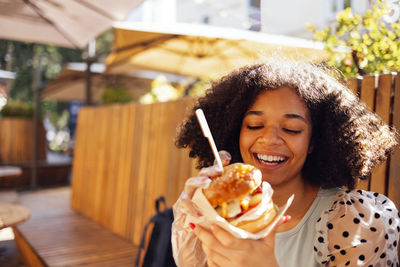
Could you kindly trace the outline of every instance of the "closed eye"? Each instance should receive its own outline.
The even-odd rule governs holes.
[[[250,130],[256,130],[261,129],[264,127],[262,126],[252,126],[248,125],[247,128]]]
[[[283,128],[283,130],[289,133],[294,134],[298,134],[302,132],[301,130],[293,130],[285,128]]]

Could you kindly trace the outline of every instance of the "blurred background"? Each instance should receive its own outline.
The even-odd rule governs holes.
[[[46,140],[49,157],[60,155],[71,155],[72,150],[78,109],[85,104],[85,83],[87,79],[86,68],[88,61],[91,65],[92,78],[91,85],[94,97],[91,104],[99,105],[112,103],[133,101],[145,103],[175,99],[189,93],[198,94],[212,77],[190,77],[176,73],[164,73],[152,71],[139,71],[134,66],[130,66],[131,71],[124,65],[124,71],[115,71],[111,74],[104,71],[107,57],[112,51],[115,29],[111,28],[93,40],[87,49],[74,49],[56,46],[0,39],[0,107],[2,116],[33,116],[34,87],[35,85],[33,71],[40,67],[40,117],[46,132]],[[209,0],[146,0],[129,13],[124,20],[127,24],[139,22],[155,25],[170,25],[159,29],[165,31],[168,27],[173,32],[175,23],[187,23],[195,26],[203,24],[265,33],[281,36],[288,36],[313,41],[315,33],[306,27],[307,22],[319,30],[335,25],[337,14],[350,7],[354,14],[363,14],[375,2],[371,0],[341,0],[319,1],[307,0],[290,2],[290,9],[287,1],[255,0],[244,1],[236,0],[213,1]],[[398,12],[398,6],[392,11],[394,17]],[[41,57],[41,65],[37,66],[37,57]],[[150,30],[157,30],[157,26]]]
[[[62,236],[85,239],[83,234],[70,233],[67,229],[80,229],[78,224],[68,228],[62,223],[78,223],[82,218],[69,221],[69,207],[116,234],[137,249],[144,225],[154,213],[154,199],[163,194],[169,206],[175,201],[183,187],[186,178],[196,173],[194,160],[188,158],[187,151],[177,151],[173,144],[176,128],[195,99],[204,94],[212,81],[241,66],[258,62],[268,57],[302,60],[323,65],[346,84],[390,125],[400,127],[399,85],[400,51],[400,0],[394,0],[220,0],[122,0],[106,1],[72,0],[61,2],[34,0],[1,0],[0,5],[0,175],[0,203],[19,203],[29,209],[15,224],[31,219],[12,230],[4,225],[0,235],[0,253],[0,266],[45,266],[50,254],[55,257],[53,263],[58,264],[57,253],[48,253],[45,248],[58,247],[53,244]],[[398,153],[375,172],[371,179],[357,187],[388,195],[399,206],[400,155]],[[50,218],[60,218],[59,225],[51,235]],[[75,255],[78,247],[71,251],[61,246],[69,244],[64,240],[60,245],[60,252]],[[137,256],[130,249],[126,260],[131,263]],[[42,240],[31,233],[47,233]],[[33,265],[32,260],[44,261],[39,265]],[[14,234],[20,253],[17,257]],[[51,188],[56,191],[40,191]]]

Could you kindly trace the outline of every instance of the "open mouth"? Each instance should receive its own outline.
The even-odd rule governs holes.
[[[264,164],[270,166],[276,166],[287,161],[287,157],[273,155],[269,155],[254,153],[255,158],[262,164]]]

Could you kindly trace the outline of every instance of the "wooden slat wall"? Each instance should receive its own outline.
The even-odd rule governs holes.
[[[390,105],[391,101],[392,75],[390,74],[384,74],[379,76],[378,83],[378,87],[376,88],[375,99],[375,112],[382,118],[385,123],[389,124],[391,107]],[[386,181],[386,174],[388,166],[388,162],[384,162],[375,168],[372,174],[370,181],[370,190],[376,192],[383,194],[387,194]]]
[[[399,130],[400,130],[400,74],[384,74],[377,76],[365,76],[359,79],[355,78],[349,79],[347,81],[347,86],[354,92],[359,93],[361,99],[370,109],[374,111],[387,123]],[[398,148],[394,155],[386,162],[376,167],[368,181],[360,181],[357,186],[357,188],[368,190],[384,194],[390,197],[395,203],[398,208],[400,208],[400,152]]]
[[[129,104],[98,107],[84,107],[79,114],[72,175],[72,189],[71,204],[74,209],[80,212],[114,232],[138,245],[144,225],[155,212],[154,207],[155,199],[161,195],[165,195],[169,207],[175,202],[183,188],[185,180],[198,172],[194,169],[194,160],[188,158],[188,151],[175,148],[174,141],[177,126],[181,123],[188,108],[193,103],[193,99],[183,99],[176,101],[151,105]]]
[[[397,149],[390,159],[390,167],[388,183],[388,196],[397,204],[397,208],[400,209],[400,149]],[[394,99],[392,115],[393,115],[392,120],[393,125],[400,133],[400,72],[395,77],[395,82],[393,86],[393,99]]]
[[[33,133],[33,120],[21,118],[2,118],[0,121],[0,163],[4,164],[26,162],[33,159],[33,146],[34,142]],[[38,132],[39,136],[38,149],[38,159],[41,160],[46,158],[46,147],[45,134],[43,125],[39,125]]]
[[[398,209],[400,209],[400,149],[397,149],[390,159],[389,172],[389,177],[387,177],[387,194],[390,199],[394,201]],[[396,74],[393,80],[392,87],[392,110],[391,124],[400,132],[400,73]],[[400,246],[398,246],[398,252],[400,255]]]

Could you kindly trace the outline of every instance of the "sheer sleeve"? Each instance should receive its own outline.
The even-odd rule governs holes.
[[[331,208],[323,212],[316,225],[317,236],[314,247],[315,255],[318,262],[325,266],[399,266],[398,253],[398,247],[400,227],[400,216],[393,202],[385,196],[381,194],[360,190],[355,191],[342,191],[338,192]]]
[[[206,266],[206,257],[203,251],[201,246],[201,242],[189,228],[185,226],[186,214],[186,210],[182,210],[178,202],[182,200],[182,196],[184,193],[180,197],[173,207],[174,217],[174,221],[172,225],[171,232],[171,239],[173,256],[176,264],[178,267],[182,266],[187,267],[202,267]]]

